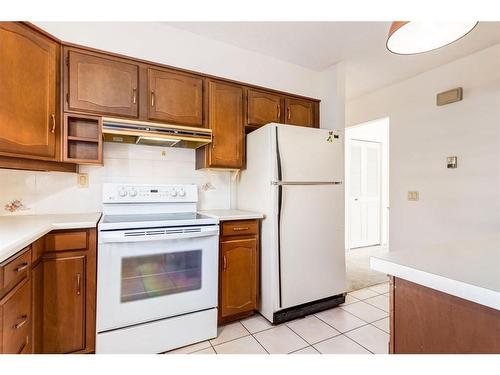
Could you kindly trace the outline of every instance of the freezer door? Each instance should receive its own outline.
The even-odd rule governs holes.
[[[279,260],[279,310],[339,294],[346,291],[345,272],[344,229],[344,198],[343,185],[285,185],[275,187],[278,197],[281,189],[281,206],[278,198],[279,213],[278,218],[279,244],[278,254]]]
[[[281,167],[281,178],[277,177],[282,181],[334,181],[343,180],[343,140],[341,132],[322,129],[314,129],[295,126],[280,125],[275,127],[276,131],[275,135],[277,147],[278,163]]]

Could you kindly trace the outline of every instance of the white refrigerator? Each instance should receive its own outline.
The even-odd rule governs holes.
[[[238,208],[261,212],[265,215],[261,229],[261,314],[272,323],[279,323],[332,307],[344,302],[346,292],[344,236],[344,145],[342,132],[278,124],[268,124],[248,134],[246,143],[247,161],[246,169],[241,171],[237,191]]]

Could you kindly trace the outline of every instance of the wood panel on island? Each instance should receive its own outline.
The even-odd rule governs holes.
[[[496,309],[467,300],[396,277],[391,277],[390,286],[390,336],[389,353],[394,354],[500,354],[500,311]]]

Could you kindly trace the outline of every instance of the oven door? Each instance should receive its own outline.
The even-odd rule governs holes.
[[[218,225],[209,226],[100,231],[99,236],[97,290],[97,331],[101,332],[113,329],[216,307],[217,303],[218,267]]]

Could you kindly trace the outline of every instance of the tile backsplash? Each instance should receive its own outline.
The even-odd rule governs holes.
[[[102,184],[108,182],[119,183],[172,184],[179,183],[183,184],[194,183],[199,187],[198,209],[228,208],[231,206],[232,180],[232,171],[195,170],[195,151],[190,149],[167,148],[151,146],[104,143],[104,166],[80,166],[80,173],[88,173],[89,181],[88,187],[80,188],[77,183],[77,175],[70,173],[21,171],[0,169],[0,215],[38,214],[82,212],[95,212],[101,210]],[[5,206],[15,200],[20,200],[23,206],[14,212],[7,210]]]

